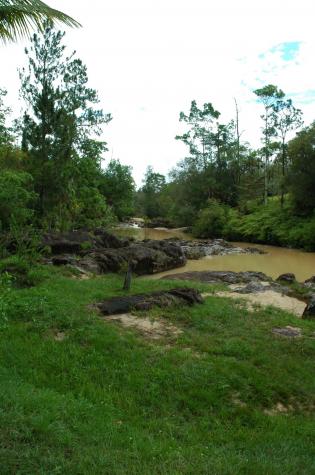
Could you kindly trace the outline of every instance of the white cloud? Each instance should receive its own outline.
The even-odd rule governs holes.
[[[49,0],[48,3],[69,13],[83,23],[83,29],[67,31],[66,42],[70,49],[75,49],[87,65],[91,86],[98,88],[103,108],[113,114],[114,119],[105,131],[105,139],[109,142],[110,154],[133,167],[138,184],[147,165],[152,164],[156,170],[165,173],[185,154],[185,148],[173,138],[181,130],[178,118],[180,110],[188,110],[191,100],[195,99],[199,102],[213,102],[214,106],[222,112],[222,120],[229,120],[234,114],[233,97],[237,97],[241,111],[241,128],[245,129],[244,138],[257,144],[260,124],[259,119],[260,110],[251,91],[262,84],[274,83],[299,101],[308,122],[312,120],[312,103],[305,103],[305,92],[314,89],[313,70],[313,54],[314,48],[313,21],[315,10],[312,0],[255,2],[251,0],[225,0],[218,2],[207,0],[135,0],[131,3],[127,0],[91,0],[88,4],[82,0]],[[0,84],[10,90],[10,103],[15,103],[19,85],[16,68],[24,63],[22,45],[1,47],[0,58],[2,68]],[[291,61],[285,61],[278,46],[283,43],[301,41],[299,51]],[[308,98],[314,101],[314,96],[308,94]]]

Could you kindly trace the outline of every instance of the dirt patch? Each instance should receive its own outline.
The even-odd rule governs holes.
[[[104,321],[116,322],[122,325],[123,327],[135,329],[148,338],[157,340],[166,337],[175,337],[179,336],[182,332],[182,330],[170,323],[162,319],[154,319],[139,317],[129,313],[114,315],[110,315],[103,318]]]
[[[297,327],[287,326],[283,328],[273,328],[271,332],[282,337],[295,338],[300,337],[302,336],[301,331],[301,329]]]
[[[44,334],[45,338],[47,338],[52,339],[59,342],[65,340],[66,336],[67,336],[65,332],[59,331],[56,329],[52,329],[54,330],[48,330],[48,332]]]
[[[269,409],[265,409],[263,412],[267,415],[272,416],[281,414],[285,415],[294,410],[294,408],[291,404],[287,406],[280,402],[278,402],[275,406]]]
[[[240,398],[240,394],[239,392],[235,392],[232,396],[232,402],[235,406],[242,407],[247,407],[247,404],[243,401]]]
[[[306,307],[305,303],[295,298],[287,296],[275,291],[271,290],[267,290],[263,292],[251,293],[248,294],[244,293],[240,294],[235,292],[223,291],[217,292],[215,295],[217,296],[226,297],[239,300],[243,300],[246,302],[246,306],[248,310],[253,311],[255,310],[255,305],[259,305],[265,307],[271,305],[291,313],[301,318]],[[206,297],[212,294],[202,294],[203,297]]]

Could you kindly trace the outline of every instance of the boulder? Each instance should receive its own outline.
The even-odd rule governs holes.
[[[292,273],[284,273],[286,274],[281,274],[276,280],[276,281],[281,282],[292,283],[296,282],[296,278],[294,274]]]
[[[75,257],[67,255],[57,255],[59,256],[54,256],[52,259],[52,264],[56,266],[72,265],[77,263],[77,261]]]
[[[79,254],[82,250],[84,248],[93,246],[93,235],[86,231],[68,231],[70,232],[59,233],[55,232],[49,233],[44,234],[42,241],[42,246],[49,246],[53,255],[60,254]]]
[[[188,272],[175,274],[171,274],[163,277],[163,278],[168,280],[172,279],[189,280],[198,281],[208,283],[217,283],[219,282],[231,284],[247,283],[256,282],[269,282],[273,280],[262,272],[254,272],[250,271],[244,272],[220,271],[194,271],[192,272]]]
[[[162,307],[168,307],[173,304],[190,305],[203,303],[203,299],[197,290],[190,288],[177,288],[166,291],[159,291],[146,294],[142,294],[110,298],[100,303],[96,304],[96,306],[103,315],[110,315],[127,313],[133,310],[149,310],[155,306]]]
[[[237,247],[230,243],[222,239],[206,240],[182,240],[177,238],[177,242],[182,248],[187,259],[198,259],[206,256],[217,255],[240,254],[264,254],[265,252],[259,249],[255,248],[243,248]],[[171,238],[167,241],[174,240],[174,238]]]
[[[42,247],[49,246],[53,255],[68,254],[84,255],[92,249],[105,248],[112,248],[117,249],[125,247],[129,245],[128,239],[121,239],[108,232],[104,229],[99,228],[92,232],[77,230],[60,233],[54,232],[44,234],[42,241]]]
[[[118,271],[129,262],[131,263],[133,272],[139,275],[151,274],[168,270],[185,265],[186,259],[182,250],[177,244],[164,241],[149,241],[136,242],[132,243],[127,247],[116,249],[104,249],[96,251],[91,255],[97,263],[102,273]]]
[[[151,228],[174,228],[173,224],[172,223],[169,219],[165,218],[153,218],[148,222],[146,223],[146,227]]]
[[[302,316],[303,319],[315,319],[315,294],[312,294],[310,298]]]
[[[305,279],[304,286],[310,289],[314,289],[315,291],[315,276],[312,276],[312,277],[306,280]]]

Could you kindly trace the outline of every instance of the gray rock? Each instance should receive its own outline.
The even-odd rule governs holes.
[[[306,280],[305,279],[304,286],[307,288],[313,290],[315,290],[315,276],[312,276],[312,277]]]
[[[312,294],[302,316],[303,319],[315,319],[315,294]]]
[[[206,240],[182,240],[177,238],[176,241],[181,248],[182,248],[187,259],[198,259],[206,256],[217,255],[242,254],[262,254],[265,252],[256,248],[244,248],[236,247],[232,244],[222,239]],[[167,241],[174,240],[174,238],[172,238]]]
[[[293,283],[296,282],[296,278],[294,274],[292,273],[284,273],[286,274],[281,274],[276,280],[276,281],[281,282]]]
[[[189,280],[198,281],[208,283],[215,283],[219,282],[231,284],[247,283],[256,282],[263,282],[272,281],[272,279],[263,273],[259,272],[250,272],[252,271],[244,272],[220,271],[195,271],[191,272],[187,272],[178,274],[171,274],[162,278],[168,280],[172,279]]]
[[[287,326],[283,328],[273,328],[271,332],[277,335],[292,338],[301,337],[301,329],[297,327]]]
[[[203,303],[203,299],[197,290],[190,288],[177,288],[166,291],[160,291],[147,294],[142,294],[110,298],[100,303],[96,304],[96,306],[103,315],[123,314],[133,310],[149,310],[155,306],[162,307],[167,307],[174,304],[181,304],[190,305]]]

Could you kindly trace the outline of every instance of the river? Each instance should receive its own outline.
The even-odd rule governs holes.
[[[294,249],[283,248],[274,246],[262,245],[242,242],[233,244],[240,247],[256,247],[264,250],[267,254],[246,254],[219,256],[208,256],[198,260],[188,260],[185,266],[174,270],[158,274],[157,278],[170,273],[180,273],[190,271],[219,270],[234,271],[261,271],[273,278],[277,278],[281,274],[290,272],[295,274],[298,281],[303,281],[315,274],[315,253],[309,253]],[[124,236],[131,236],[138,240],[149,239],[159,240],[174,237],[178,237],[182,239],[193,239],[190,235],[185,233],[180,229],[170,229],[158,228],[154,229],[146,228],[120,228],[115,230],[115,233]]]

